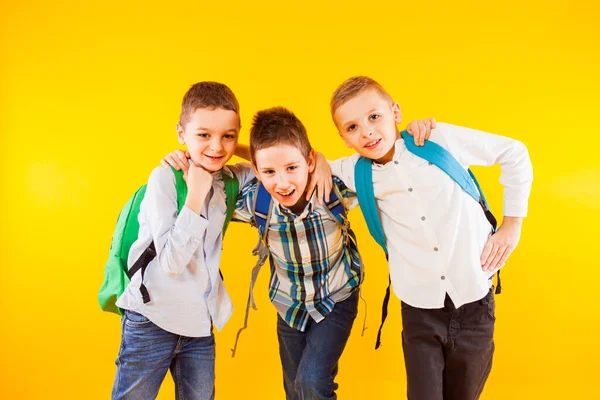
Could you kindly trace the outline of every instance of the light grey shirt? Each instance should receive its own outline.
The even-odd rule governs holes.
[[[219,331],[227,321],[234,309],[219,273],[219,268],[222,245],[222,232],[226,211],[226,197],[221,173],[236,174],[241,188],[254,176],[249,164],[241,163],[231,166],[227,166],[221,171],[213,173],[213,185],[207,196],[200,216],[184,206],[177,215],[177,197],[174,174],[170,168],[158,167],[153,170],[149,179],[145,196],[141,204],[139,216],[140,229],[137,241],[132,245],[127,265],[131,267],[153,240],[158,255],[150,262],[145,273],[144,282],[152,300],[144,305],[140,294],[141,272],[136,273],[117,303],[119,307],[140,313],[168,332],[191,337],[209,336],[211,332],[211,320]]]

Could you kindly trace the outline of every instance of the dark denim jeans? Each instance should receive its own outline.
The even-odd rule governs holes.
[[[443,309],[420,309],[402,303],[402,313],[403,327],[402,338],[407,376],[409,400],[475,400],[479,398],[491,369],[494,350],[493,338],[495,318],[495,306],[493,289],[484,298],[464,305],[457,309],[447,295]]]
[[[284,386],[287,400],[314,400],[337,399],[335,392],[338,386],[334,381],[338,371],[338,361],[344,350],[357,314],[358,298],[358,289],[351,296],[342,302],[336,303],[332,311],[325,319],[318,323],[310,319],[304,333],[292,328],[278,315],[277,329],[284,382]]]
[[[117,370],[112,393],[112,399],[155,399],[169,368],[175,383],[175,399],[213,400],[215,393],[214,381],[215,377],[215,343],[214,336],[194,338],[177,335],[161,329],[142,315],[127,310],[122,319],[122,339],[120,351],[116,362]]]

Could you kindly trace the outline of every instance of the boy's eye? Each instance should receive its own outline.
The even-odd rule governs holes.
[[[381,116],[378,114],[373,114],[369,117],[370,119],[371,120],[376,120]]]
[[[292,166],[290,166],[286,169],[289,171],[292,171],[298,168],[298,166],[294,166],[296,165]]]
[[[197,136],[203,138],[208,138],[211,136],[207,133],[198,133]]]
[[[267,175],[271,175],[275,172],[272,170],[263,170],[263,174]]]
[[[351,125],[347,127],[347,131],[349,132],[356,129],[357,127],[357,125],[355,124],[351,124]]]
[[[230,140],[235,139],[235,135],[231,134],[227,134],[223,136],[225,137],[223,138]]]

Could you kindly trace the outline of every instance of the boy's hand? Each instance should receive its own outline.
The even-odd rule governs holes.
[[[503,223],[494,235],[490,237],[482,253],[481,258],[482,269],[486,271],[492,271],[503,266],[509,256],[514,250],[519,242],[522,224],[522,218],[516,217],[504,217]]]
[[[171,166],[178,170],[184,170],[184,177],[186,177],[188,170],[190,164],[188,160],[190,156],[188,151],[176,150],[167,155],[160,161],[161,165],[167,167]]]
[[[212,174],[207,171],[203,168],[190,163],[188,166],[187,176],[184,175],[188,189],[185,205],[197,214],[201,213],[206,197],[212,186],[213,178]]]
[[[429,139],[431,132],[436,126],[436,122],[434,118],[430,118],[423,120],[415,120],[409,123],[406,129],[409,134],[414,137],[415,144],[419,146],[423,146],[425,141]]]
[[[331,169],[325,157],[319,152],[315,152],[315,168],[310,177],[306,192],[307,195],[306,199],[309,200],[315,187],[317,188],[317,197],[319,204],[323,205],[323,198],[327,203],[329,200],[329,195],[333,186]]]

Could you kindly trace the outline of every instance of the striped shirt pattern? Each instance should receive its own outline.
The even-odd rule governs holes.
[[[354,236],[347,220],[342,228],[337,220],[328,213],[324,205],[320,205],[314,193],[301,215],[296,215],[273,199],[273,210],[268,226],[267,242],[271,256],[270,298],[281,316],[292,328],[304,331],[311,316],[317,323],[323,320],[332,310],[336,302],[342,301],[349,297],[362,281],[361,261]],[[234,220],[253,223],[252,210],[258,182],[254,179],[243,188],[238,198]],[[349,210],[358,204],[355,194],[349,190],[339,178],[334,177],[334,182],[342,196],[344,207]],[[348,234],[344,235],[344,229],[348,229]]]

